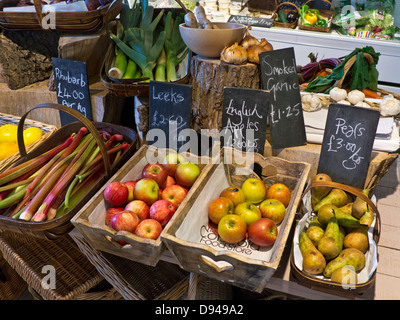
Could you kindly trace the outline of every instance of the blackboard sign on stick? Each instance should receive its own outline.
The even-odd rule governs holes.
[[[269,109],[269,98],[270,94],[266,91],[262,90],[239,88],[224,88],[223,107],[222,121],[221,142],[224,146],[232,147],[242,151],[264,154],[264,149],[268,115]]]
[[[86,63],[85,62],[56,58],[52,58],[54,77],[58,103],[76,110],[92,121],[92,114],[88,80],[87,77]],[[78,121],[77,119],[70,115],[60,111],[60,120],[62,126],[72,122]]]
[[[153,144],[162,148],[170,148],[178,151],[187,141],[191,137],[188,135],[180,134],[182,130],[190,128],[190,123],[191,101],[192,90],[191,86],[183,84],[178,84],[156,81],[150,81],[149,88],[149,128],[150,132],[149,139],[149,144]],[[155,131],[151,132],[154,129],[159,129],[163,137]],[[158,138],[153,140],[156,136]]]
[[[379,111],[371,109],[351,106],[338,104],[330,104],[328,111],[318,168],[318,173],[326,173],[331,177],[333,181],[359,188],[363,188],[368,170],[372,150],[380,115]]]
[[[276,149],[297,146],[306,144],[306,137],[302,106],[297,71],[297,66],[295,60],[294,51],[293,47],[260,53],[259,57],[260,59],[261,76],[263,89],[270,92],[270,104],[269,121],[271,133],[271,142],[272,148]]]
[[[248,26],[252,26],[269,28],[273,26],[273,19],[267,18],[252,17],[248,16],[236,15],[230,15],[229,19],[228,17],[228,22],[235,23],[243,24]]]

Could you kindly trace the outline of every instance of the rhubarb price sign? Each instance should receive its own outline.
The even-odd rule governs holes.
[[[85,62],[56,58],[52,58],[54,78],[58,103],[71,108],[79,112],[92,121],[92,117],[89,87]],[[61,126],[77,121],[77,119],[70,115],[60,111]]]

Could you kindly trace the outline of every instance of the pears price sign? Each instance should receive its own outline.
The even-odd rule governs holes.
[[[318,173],[326,173],[331,177],[333,181],[359,188],[363,188],[368,170],[374,141],[380,116],[379,111],[371,109],[338,104],[331,104],[328,111],[318,168]]]

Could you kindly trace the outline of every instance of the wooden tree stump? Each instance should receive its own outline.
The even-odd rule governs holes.
[[[58,41],[59,37],[56,33],[42,32],[6,32],[0,33],[0,72],[9,88],[13,90],[22,88],[26,86],[49,78],[52,71],[52,64],[51,57],[57,57],[58,53]]]
[[[199,56],[194,56],[191,61],[191,76],[190,85],[192,85],[192,128],[197,131],[201,129],[216,129],[221,130],[222,118],[223,91],[224,87],[237,87],[253,89],[260,89],[260,77],[259,66],[251,63],[240,65],[236,65],[224,63],[217,59],[211,59]]]

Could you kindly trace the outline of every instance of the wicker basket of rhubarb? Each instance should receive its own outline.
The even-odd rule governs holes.
[[[0,172],[0,229],[26,234],[45,239],[56,239],[66,234],[72,230],[73,226],[70,220],[75,214],[95,193],[123,164],[135,152],[137,135],[132,129],[112,124],[100,122],[91,122],[80,113],[62,105],[49,103],[34,107],[21,117],[18,127],[18,142],[21,158]],[[74,116],[78,121],[63,126],[44,142],[27,154],[23,142],[22,132],[25,119],[29,112],[39,108],[51,108],[60,110]]]

